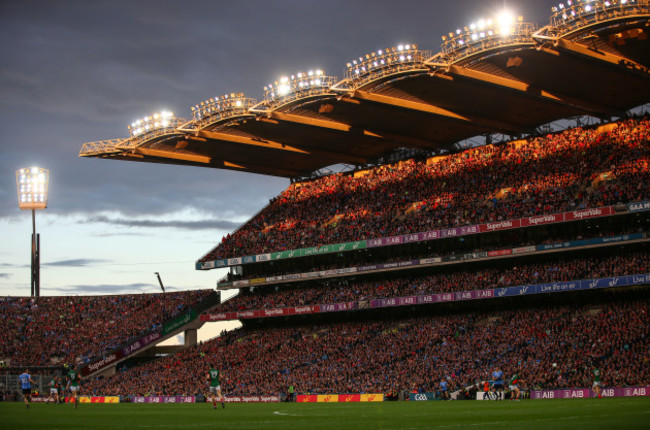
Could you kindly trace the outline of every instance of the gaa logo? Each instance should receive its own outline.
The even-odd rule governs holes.
[[[426,394],[417,394],[414,396],[414,400],[419,401],[426,401],[427,399],[427,398]]]

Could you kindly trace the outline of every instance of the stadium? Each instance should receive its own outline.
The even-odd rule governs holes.
[[[644,428],[650,408],[650,294],[650,110],[650,2],[646,0],[573,0],[553,8],[547,24],[536,24],[503,12],[444,35],[439,53],[410,44],[389,47],[349,60],[343,79],[318,70],[298,72],[265,86],[261,101],[237,91],[190,107],[191,119],[163,111],[129,124],[129,137],[85,143],[78,154],[82,157],[204,167],[287,178],[291,184],[251,218],[196,259],[195,270],[218,273],[216,289],[155,294],[67,297],[0,297],[0,319],[2,399],[22,403],[19,375],[27,368],[40,392],[31,401],[50,403],[49,382],[74,370],[81,376],[81,397],[61,396],[86,415],[85,421],[43,413],[43,427],[61,421],[68,428],[127,428],[137,422],[177,428],[224,425],[233,428],[278,428],[290,425],[330,428],[419,428],[524,425],[531,428],[620,426]],[[238,321],[243,325],[206,342],[197,342],[197,330],[208,323]],[[218,369],[224,397],[213,401],[205,378],[210,369]],[[184,345],[169,347],[159,343],[183,333]],[[38,344],[38,355],[20,347],[28,339]],[[19,428],[13,410],[2,428]]]

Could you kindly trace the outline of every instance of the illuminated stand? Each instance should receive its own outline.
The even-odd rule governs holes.
[[[22,210],[32,210],[32,224],[33,228],[31,248],[31,297],[40,297],[40,235],[36,235],[35,210],[45,209],[47,205],[49,174],[48,170],[36,167],[20,169],[16,171],[16,177],[19,208]]]

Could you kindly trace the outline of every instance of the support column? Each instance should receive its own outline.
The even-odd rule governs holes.
[[[186,347],[193,346],[197,344],[197,329],[189,329],[184,332],[184,346]]]

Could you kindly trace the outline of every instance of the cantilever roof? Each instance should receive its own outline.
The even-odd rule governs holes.
[[[445,149],[462,140],[487,133],[519,134],[533,132],[538,126],[560,119],[578,115],[603,117],[620,116],[628,109],[650,102],[650,6],[642,2],[638,7],[596,22],[587,22],[564,29],[550,26],[511,42],[476,50],[469,55],[434,55],[409,70],[400,69],[357,84],[348,78],[317,93],[312,92],[280,104],[261,103],[254,108],[208,122],[195,120],[167,132],[133,138],[87,143],[81,150],[80,156],[148,162],[203,166],[285,177],[299,177],[336,163],[364,164],[402,147],[421,149]]]

